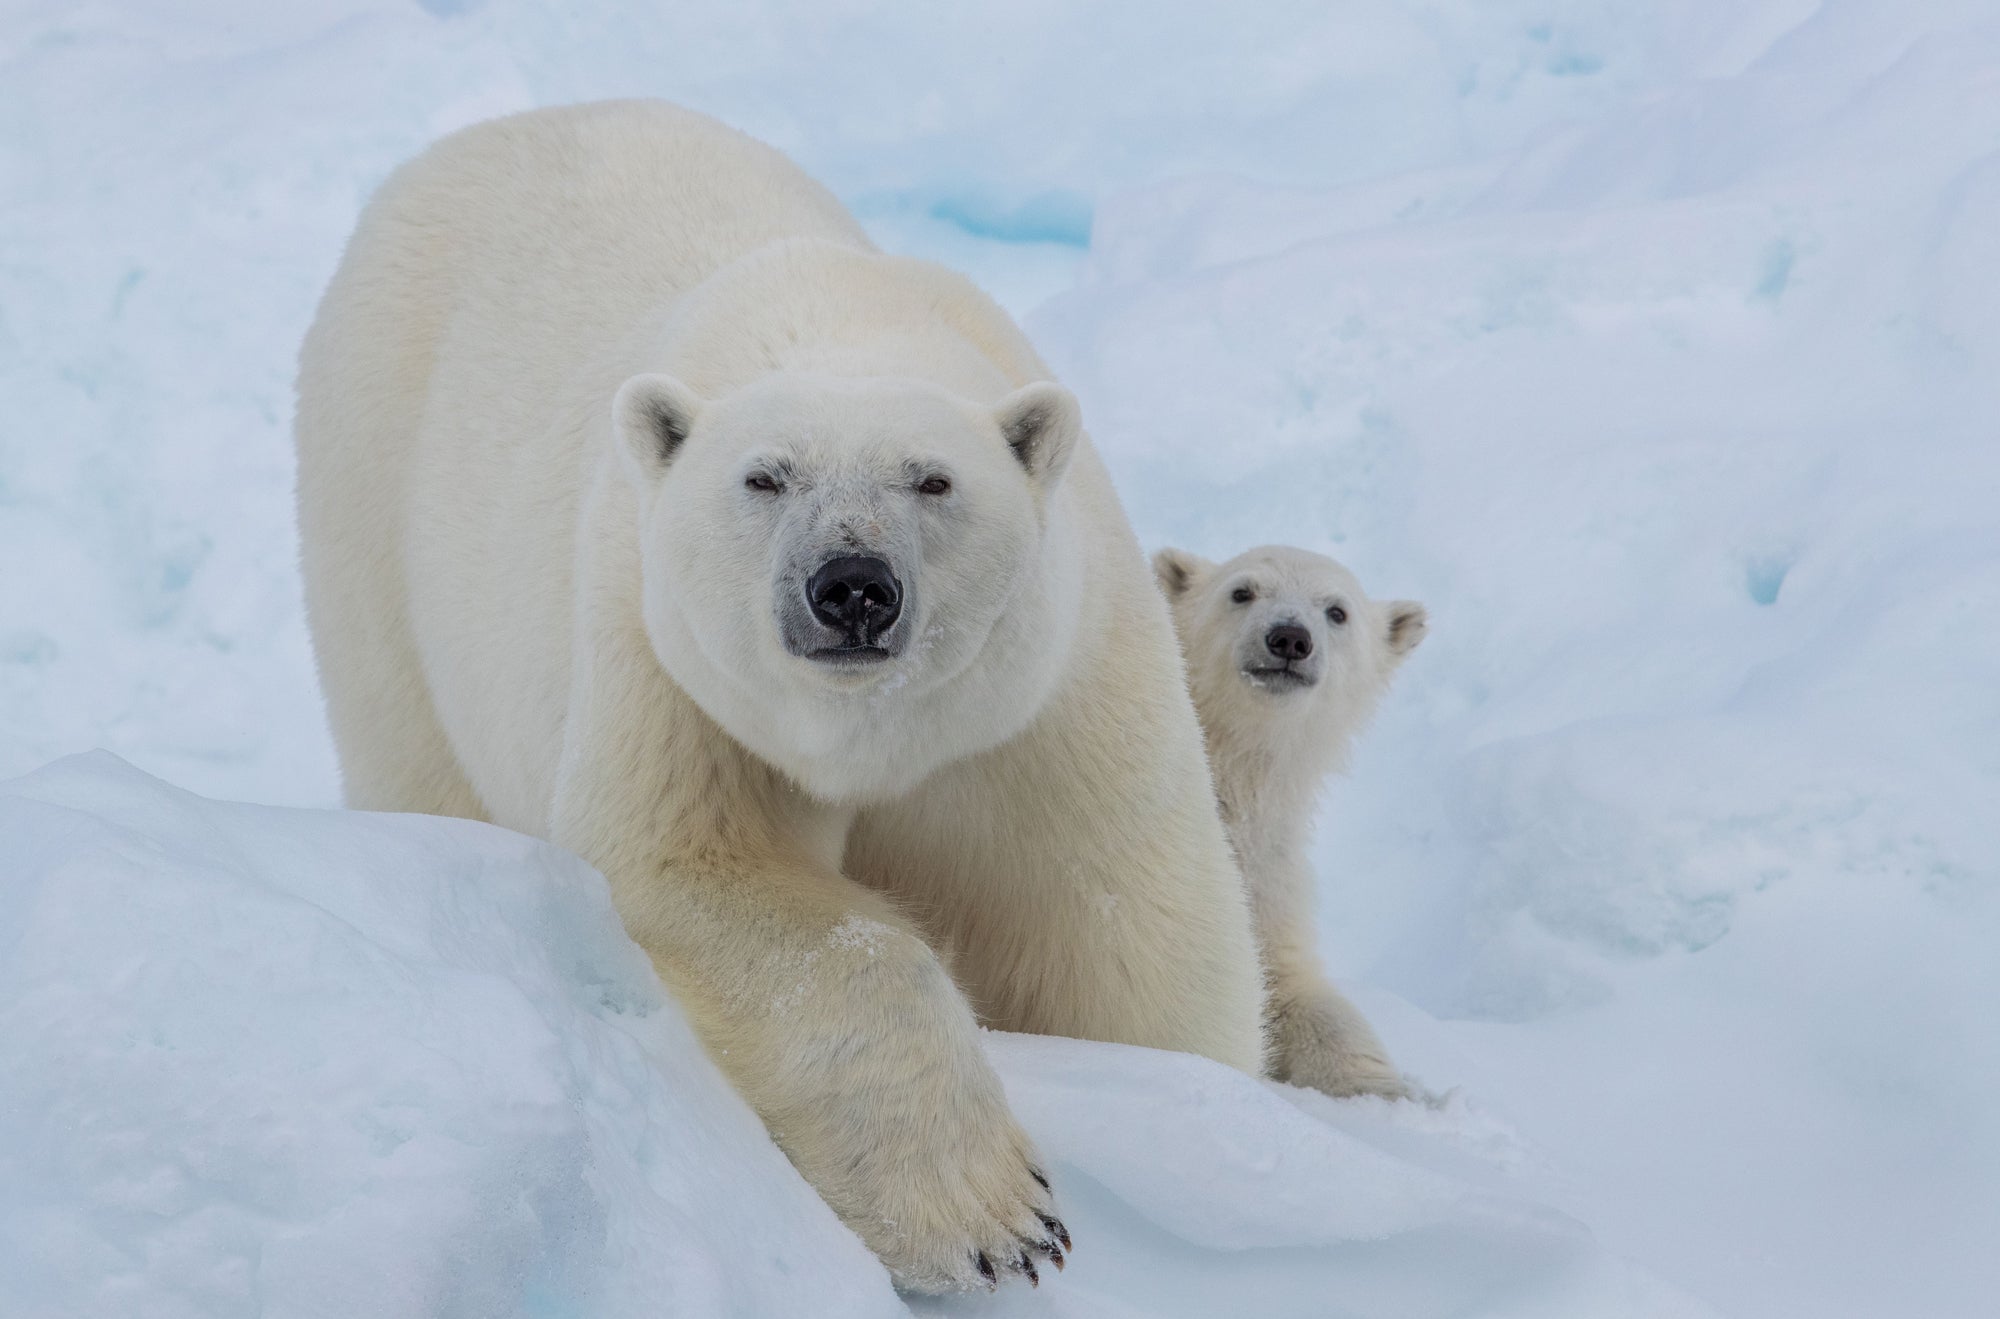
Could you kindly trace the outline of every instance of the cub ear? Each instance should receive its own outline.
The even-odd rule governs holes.
[[[994,405],[993,415],[1004,439],[1033,482],[1045,493],[1052,491],[1063,476],[1081,433],[1080,407],[1071,392],[1051,382],[1037,382],[1010,393]]]
[[[662,475],[685,443],[703,404],[700,398],[678,379],[662,374],[641,374],[626,381],[619,389],[613,403],[614,426],[629,474],[638,485],[648,485]]]
[[[1177,600],[1187,592],[1197,578],[1213,567],[1210,562],[1185,551],[1174,548],[1163,548],[1154,555],[1152,562],[1159,588],[1169,601]]]
[[[1415,601],[1400,600],[1389,602],[1385,608],[1387,642],[1391,653],[1399,662],[1419,645],[1427,633],[1427,613],[1423,605]]]

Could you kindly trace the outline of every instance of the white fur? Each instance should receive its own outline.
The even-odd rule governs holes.
[[[1348,746],[1373,713],[1396,668],[1423,637],[1427,623],[1423,607],[1410,601],[1371,602],[1353,575],[1332,559],[1290,547],[1261,547],[1218,565],[1176,549],[1155,555],[1156,577],[1172,608],[1225,822],[1248,888],[1267,979],[1272,1075],[1336,1095],[1409,1093],[1368,1023],[1327,980],[1317,958],[1313,913],[1314,880],[1305,852],[1314,807],[1327,775],[1344,767]],[[1279,665],[1266,640],[1280,623],[1305,628],[1312,654],[1292,665],[1312,677],[1311,685],[1259,670]],[[1329,609],[1345,613],[1343,622],[1329,618]]]
[[[964,280],[931,264],[880,256],[832,198],[776,153],[702,117],[657,103],[627,102],[531,113],[461,132],[398,171],[367,208],[303,348],[299,392],[300,507],[308,610],[351,805],[482,817],[568,845],[604,871],[628,928],[678,994],[708,1047],[807,1178],[910,1287],[983,1286],[980,1253],[1000,1272],[1047,1248],[1052,1202],[976,1040],[976,1023],[1187,1050],[1255,1071],[1263,1061],[1255,945],[1165,611],[1075,409],[1008,318]],[[907,593],[893,659],[841,670],[798,653],[801,573],[844,546],[892,560]],[[949,494],[922,494],[915,476],[948,471]],[[783,468],[782,491],[745,483]]]

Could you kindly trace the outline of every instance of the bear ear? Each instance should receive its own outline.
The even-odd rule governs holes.
[[[630,476],[639,484],[649,484],[665,471],[687,440],[703,402],[680,380],[661,374],[641,374],[628,380],[619,388],[613,403],[614,425]]]
[[[1427,633],[1427,613],[1423,605],[1415,601],[1400,600],[1391,602],[1385,606],[1386,636],[1390,652],[1399,661],[1415,649]]]
[[[1159,587],[1169,601],[1177,600],[1189,590],[1195,580],[1213,567],[1210,562],[1185,551],[1174,548],[1163,548],[1153,556],[1153,567]]]
[[[1044,493],[1052,490],[1061,479],[1081,434],[1080,409],[1072,393],[1051,382],[1038,382],[1012,392],[994,405],[994,418],[1010,449],[1034,482]]]

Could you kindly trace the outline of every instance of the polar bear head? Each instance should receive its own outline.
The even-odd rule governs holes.
[[[1155,575],[1171,606],[1187,666],[1190,688],[1205,728],[1213,735],[1219,727],[1263,742],[1296,734],[1335,753],[1371,714],[1399,663],[1422,641],[1428,624],[1423,606],[1413,601],[1372,602],[1352,573],[1333,559],[1292,547],[1265,546],[1217,564],[1177,549],[1162,549],[1154,558]]]
[[[1061,499],[1065,471],[1081,436],[1077,402],[1058,385],[1034,383],[992,403],[974,403],[926,381],[775,372],[715,399],[703,399],[672,377],[648,373],[625,382],[613,404],[624,467],[639,496],[643,605],[646,631],[666,671],[731,735],[824,800],[865,803],[905,792],[943,763],[999,743],[1026,725],[1054,685],[1074,635],[1078,575]]]

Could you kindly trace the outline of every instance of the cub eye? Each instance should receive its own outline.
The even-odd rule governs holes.
[[[780,487],[775,478],[768,473],[756,472],[746,477],[745,482],[746,488],[762,493],[777,493]]]
[[[1239,604],[1246,604],[1255,599],[1255,591],[1247,586],[1238,586],[1231,594],[1232,601]]]
[[[919,483],[916,488],[922,494],[933,496],[940,496],[950,492],[952,487],[950,482],[947,478],[940,476],[932,476]]]
[[[1344,624],[1347,620],[1347,611],[1340,605],[1336,604],[1328,607],[1326,611],[1326,616],[1334,625]]]

